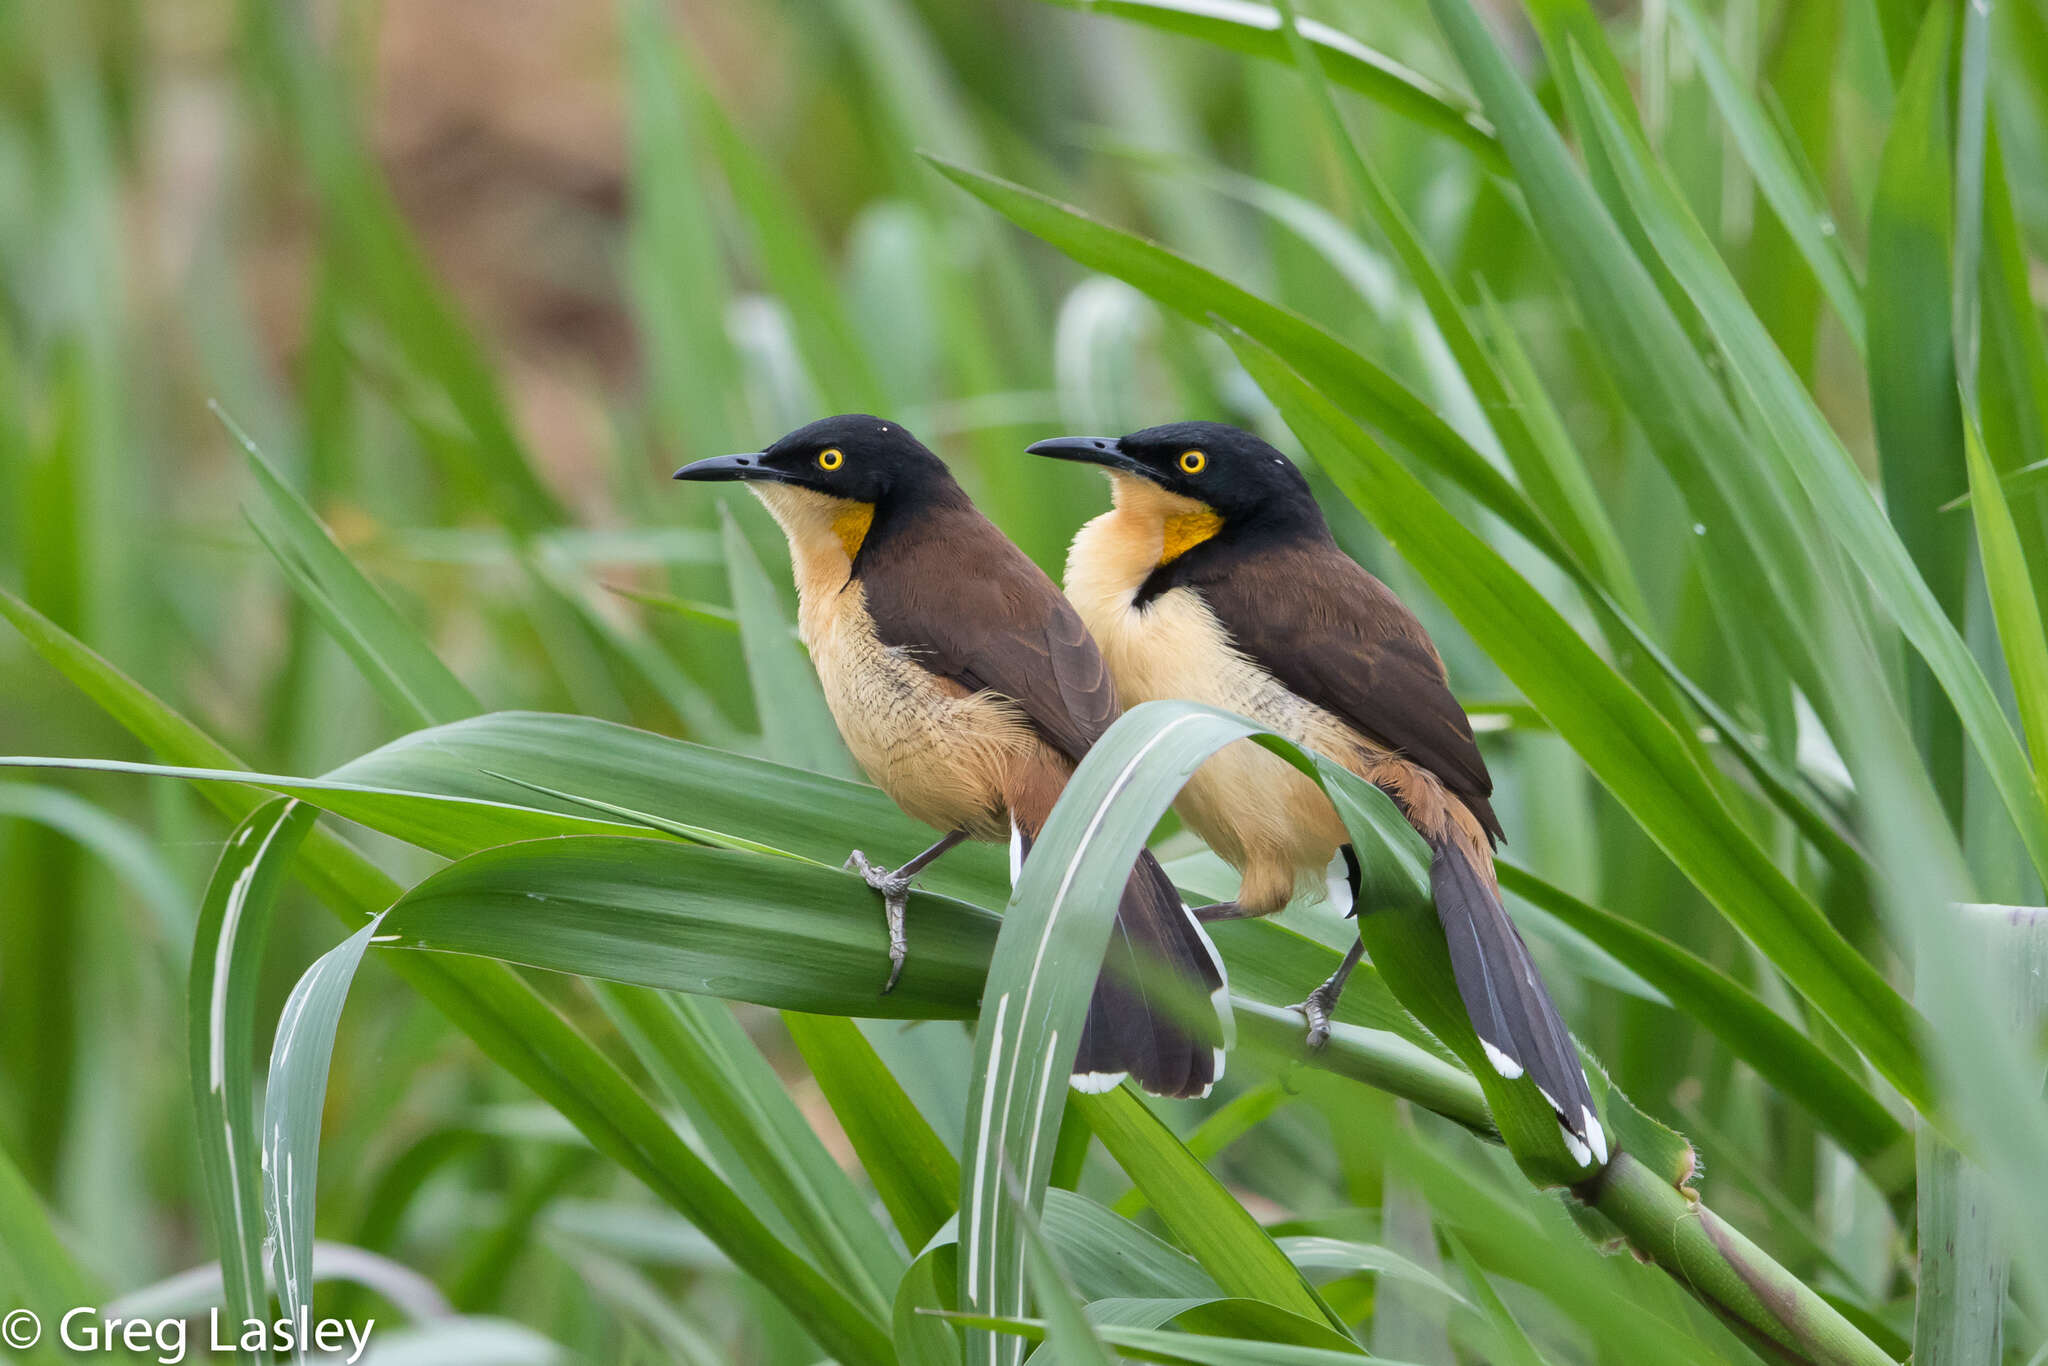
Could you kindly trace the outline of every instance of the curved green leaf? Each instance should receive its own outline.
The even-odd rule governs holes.
[[[1299,25],[1328,79],[1358,93],[1424,129],[1448,137],[1474,152],[1488,170],[1505,171],[1507,163],[1484,118],[1441,86],[1329,25],[1310,20]],[[1278,13],[1269,6],[1237,0],[1050,0],[1065,7],[1114,16],[1157,29],[1188,35],[1222,48],[1281,63],[1292,60]]]
[[[187,998],[188,1067],[197,1144],[222,1271],[226,1307],[236,1321],[266,1318],[269,1304],[262,1253],[266,1233],[254,1162],[260,1150],[251,1057],[262,956],[277,898],[294,857],[319,811],[287,797],[265,803],[236,829],[225,845],[202,904],[192,955]],[[236,1353],[240,1359],[267,1363],[270,1353],[266,1347]]]

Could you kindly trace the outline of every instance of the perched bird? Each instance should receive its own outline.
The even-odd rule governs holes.
[[[1220,424],[1194,421],[1150,428],[1118,439],[1073,437],[1037,442],[1030,453],[1103,466],[1113,488],[1113,509],[1085,525],[1073,541],[1066,573],[1066,592],[1095,638],[1127,703],[1181,697],[1237,712],[1348,767],[1386,792],[1433,849],[1432,884],[1462,1000],[1493,1065],[1510,1079],[1527,1071],[1555,1110],[1569,1148],[1582,1165],[1606,1161],[1607,1146],[1575,1048],[1498,893],[1492,846],[1503,834],[1489,801],[1492,784],[1466,716],[1450,691],[1442,662],[1421,624],[1383,583],[1339,550],[1300,470],[1258,436]],[[1203,920],[1274,913],[1302,888],[1321,883],[1347,915],[1356,914],[1360,872],[1344,827],[1320,789],[1280,758],[1243,740],[1219,752],[1189,781],[1177,805],[1184,818],[1242,877],[1236,900],[1197,910]],[[1355,945],[1336,974],[1303,1003],[1313,1046],[1327,1040],[1329,1014],[1363,949]]]
[[[800,599],[800,628],[839,731],[868,774],[906,813],[946,833],[933,846],[890,871],[855,850],[847,863],[885,898],[893,964],[884,991],[894,988],[907,952],[903,915],[912,876],[965,838],[1009,842],[1012,881],[1080,758],[1120,714],[1115,684],[1078,616],[1050,579],[977,510],[941,460],[900,425],[864,414],[811,422],[761,452],[699,460],[675,472],[684,481],[746,481],[788,537]],[[1102,1091],[1128,1075],[1155,1095],[1204,1095],[1223,1071],[1224,978],[1221,960],[1156,859],[1143,852],[1124,890],[1106,964],[1095,988],[1074,1069],[1076,1088]]]

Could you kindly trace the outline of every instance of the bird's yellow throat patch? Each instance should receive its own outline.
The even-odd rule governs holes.
[[[839,540],[849,560],[855,558],[871,527],[875,511],[874,504],[850,502],[834,513],[831,523],[832,530]]]
[[[1223,517],[1209,509],[1203,508],[1198,511],[1178,513],[1166,517],[1163,522],[1163,535],[1160,564],[1169,563],[1217,534],[1223,526]]]

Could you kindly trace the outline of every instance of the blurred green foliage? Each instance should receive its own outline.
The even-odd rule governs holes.
[[[1204,415],[1258,427],[1306,462],[1343,544],[1417,607],[1484,731],[1524,926],[1578,1036],[1635,1104],[1708,1155],[1711,1206],[1889,1351],[1916,1334],[1915,1186],[1900,1134],[1920,1135],[1920,1209],[1954,1221],[2001,1293],[1921,1330],[1925,1362],[2027,1360],[2048,1333],[2048,1268],[2035,1235],[2004,1298],[1997,1221],[2039,1229],[2040,1060],[1984,966],[2025,953],[1950,904],[2039,905],[2047,574],[2048,11],[1897,0],[1674,0],[1600,14],[1574,0],[1301,5],[1298,34],[1262,5],[800,0],[707,4],[81,2],[0,5],[0,585],[210,734],[126,729],[12,631],[0,632],[0,751],[321,774],[419,728],[511,708],[581,714],[829,773],[847,772],[775,608],[790,604],[780,537],[750,500],[679,493],[666,473],[838,409],[887,413],[939,448],[989,515],[1057,578],[1067,539],[1105,500],[1090,473],[1020,457],[1034,438]],[[544,974],[405,979],[369,953],[326,1086],[316,1227],[421,1273],[470,1326],[511,1319],[584,1361],[809,1362],[818,1343],[661,1185],[694,1152],[843,1292],[864,1333],[944,1354],[951,1336],[911,1310],[951,1302],[952,1249],[924,1247],[958,1182],[972,1045],[956,1022],[846,1025]],[[1216,1332],[1279,1331],[1267,1305],[1221,1298],[1137,1163],[1200,1157],[1364,1341],[1432,1361],[1749,1360],[1749,1347],[1645,1267],[1596,1257],[1563,1208],[1457,1123],[1259,1054],[1209,1103],[1100,1114],[1115,1160],[1071,1112],[1029,1269],[1063,1360],[1094,1351],[1067,1302],[1208,1299]],[[129,1293],[216,1257],[188,1078],[186,978],[210,875],[244,791],[73,771],[0,774],[0,1297]],[[320,899],[358,913],[506,832],[366,809],[304,855]],[[1344,929],[1305,906],[1220,937],[1253,1000],[1294,1000]],[[260,1059],[291,984],[336,938],[294,885],[246,982]],[[836,860],[839,823],[722,822],[706,776],[683,836]],[[492,1020],[526,1021],[590,1067],[556,1093],[447,1003],[497,992]],[[569,804],[493,787],[492,799],[624,825],[656,793],[589,767]],[[615,1083],[656,1099],[589,1152],[567,1128]],[[1190,892],[1226,894],[1216,861],[1170,827],[1159,847]],[[413,1317],[391,1284],[322,1288],[320,1306]],[[1353,1020],[1434,1043],[1382,990]],[[995,906],[992,862],[937,890]],[[473,795],[474,770],[377,769]],[[484,1336],[454,1337],[438,1359],[500,1360]],[[1137,1213],[1152,1237],[1058,1187]]]

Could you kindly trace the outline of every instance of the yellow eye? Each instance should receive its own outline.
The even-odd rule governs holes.
[[[817,455],[817,462],[820,468],[830,472],[842,467],[844,461],[843,453],[837,448],[828,448]]]
[[[1206,457],[1203,451],[1197,450],[1188,450],[1181,453],[1178,459],[1178,463],[1181,470],[1190,475],[1199,473],[1206,467]]]

